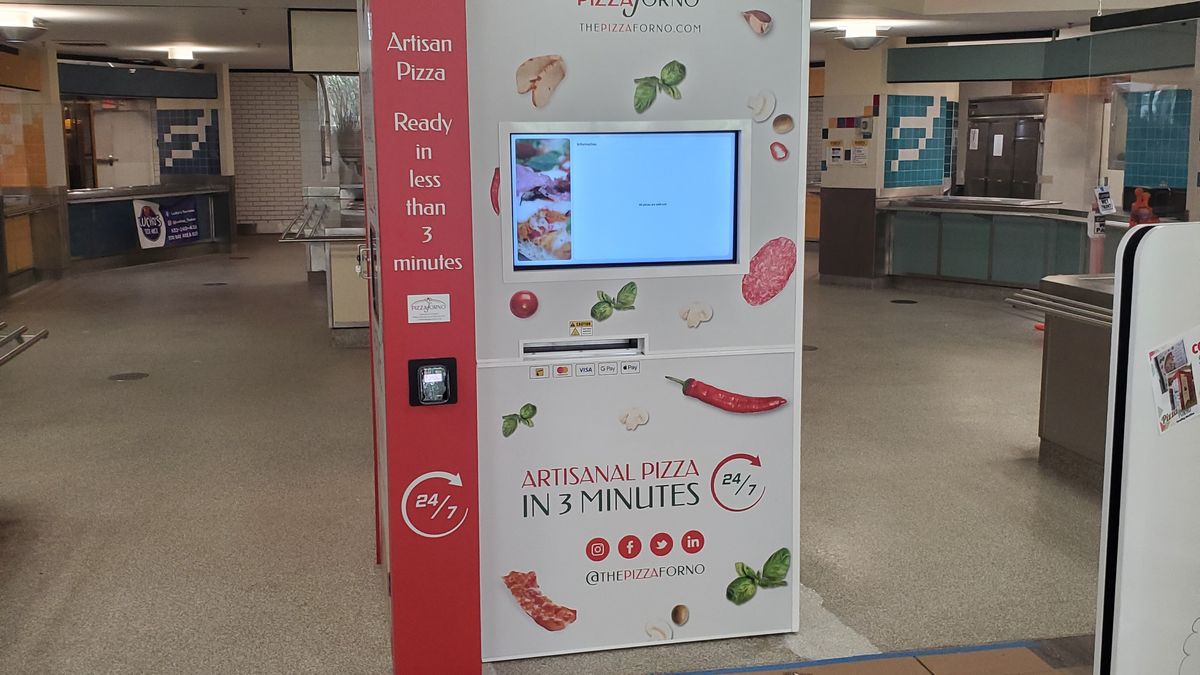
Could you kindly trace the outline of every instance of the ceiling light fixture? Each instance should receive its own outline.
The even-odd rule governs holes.
[[[200,62],[195,58],[193,49],[185,47],[169,47],[167,51],[168,56],[167,60],[170,65],[179,68],[192,68]]]
[[[19,43],[28,42],[37,38],[44,34],[47,30],[43,22],[36,19],[32,13],[26,10],[6,9],[0,9],[0,42]]]
[[[879,26],[867,23],[856,23],[838,27],[845,32],[842,37],[837,38],[842,44],[853,50],[861,51],[870,49],[886,41],[888,37],[877,35],[877,29],[887,30],[887,26]]]

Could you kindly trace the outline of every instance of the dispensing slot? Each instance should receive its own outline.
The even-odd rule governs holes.
[[[523,359],[542,359],[571,357],[586,358],[619,357],[639,356],[645,353],[645,338],[639,337],[629,338],[579,339],[522,342]]]

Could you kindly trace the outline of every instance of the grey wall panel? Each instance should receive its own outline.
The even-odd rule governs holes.
[[[1053,41],[1005,44],[897,48],[888,50],[887,78],[890,83],[1032,80],[1072,78],[1190,67],[1196,65],[1196,21],[1183,22]]]
[[[218,98],[217,76],[213,73],[197,71],[176,71],[145,68],[117,68],[60,62],[58,66],[60,90],[63,95],[121,98],[169,98],[214,99]]]

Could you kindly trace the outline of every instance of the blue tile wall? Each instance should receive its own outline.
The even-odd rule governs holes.
[[[948,106],[949,100],[945,97],[898,95],[887,96],[886,114],[884,187],[942,186],[947,170],[946,163],[950,145],[950,120]],[[916,150],[916,158],[901,158],[901,154],[911,155]]]
[[[944,117],[946,121],[944,127],[947,141],[945,153],[943,177],[953,179],[955,178],[959,120],[959,103],[955,101],[946,101]]]
[[[1188,157],[1190,137],[1190,118],[1192,102],[1192,91],[1183,89],[1166,89],[1147,92],[1134,92],[1127,95],[1128,114],[1124,180],[1126,186],[1186,188],[1188,184]]]
[[[187,109],[183,110],[157,110],[157,124],[160,172],[164,175],[221,175],[218,110]]]

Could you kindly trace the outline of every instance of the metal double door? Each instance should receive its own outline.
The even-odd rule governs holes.
[[[966,192],[967,196],[1031,199],[1038,199],[1043,123],[1041,119],[1029,117],[987,120],[970,120],[969,125],[969,140],[965,166]]]

